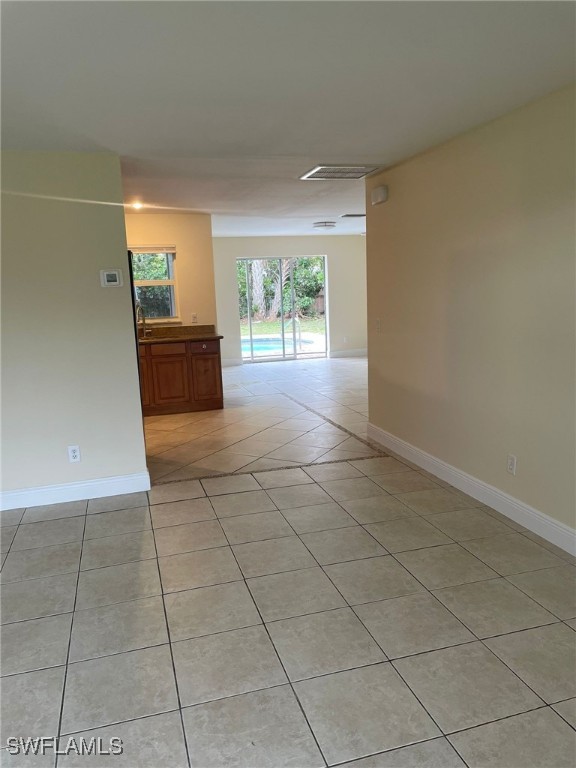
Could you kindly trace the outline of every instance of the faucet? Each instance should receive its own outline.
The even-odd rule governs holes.
[[[142,337],[147,337],[151,335],[151,329],[146,329],[146,319],[144,311],[141,303],[137,300],[136,305],[136,312],[135,310],[137,328],[140,319],[142,322]]]

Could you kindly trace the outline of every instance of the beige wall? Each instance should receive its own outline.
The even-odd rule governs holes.
[[[213,238],[218,318],[218,330],[225,336],[221,346],[224,361],[237,362],[241,359],[240,336],[236,274],[236,259],[241,258],[257,258],[323,255],[327,257],[328,333],[330,356],[337,356],[366,354],[366,271],[365,238],[361,236],[305,236],[280,237]]]
[[[128,276],[119,158],[106,154],[46,153],[7,153],[2,155],[2,188],[32,196],[2,194],[2,491],[9,491],[146,473],[131,298],[127,279],[122,288],[101,288],[99,270],[118,267]],[[68,463],[67,445],[80,445],[82,462]],[[102,202],[106,204],[63,201],[55,197]]]
[[[575,526],[575,390],[574,91],[564,90],[516,111],[368,180],[367,258],[368,267],[370,422],[382,429],[568,525]],[[389,185],[389,202],[373,207],[369,204],[370,189],[384,183]],[[518,456],[517,476],[506,474],[507,453]]]
[[[162,214],[131,213],[126,215],[126,230],[129,247],[168,246],[176,246],[176,266],[180,319],[183,324],[189,325],[192,321],[192,313],[196,313],[198,324],[216,324],[216,309],[212,247],[211,215],[192,213]]]

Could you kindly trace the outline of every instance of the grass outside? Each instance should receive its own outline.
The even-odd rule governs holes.
[[[264,335],[281,335],[281,329],[282,321],[279,319],[272,321],[252,321],[252,331],[255,336]],[[304,317],[299,319],[300,328],[302,333],[311,333],[324,335],[326,326],[325,317],[310,318]],[[247,318],[240,320],[241,336],[245,337],[249,336],[249,323]],[[284,321],[285,334],[292,333],[292,321],[288,319]]]

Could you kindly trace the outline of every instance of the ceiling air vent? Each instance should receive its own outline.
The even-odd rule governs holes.
[[[318,221],[313,223],[313,228],[322,229],[326,229],[333,228],[336,226],[336,222],[332,221]]]
[[[341,215],[341,218],[365,218],[367,214],[363,213],[347,213]]]
[[[317,166],[300,177],[301,180],[350,180],[361,179],[373,172],[379,169],[379,166]]]

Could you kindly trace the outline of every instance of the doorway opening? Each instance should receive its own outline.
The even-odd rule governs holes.
[[[242,354],[243,362],[249,362],[316,357],[325,357],[327,353],[326,304],[326,261],[324,256],[309,256],[254,259],[245,258],[237,260],[237,273]]]

